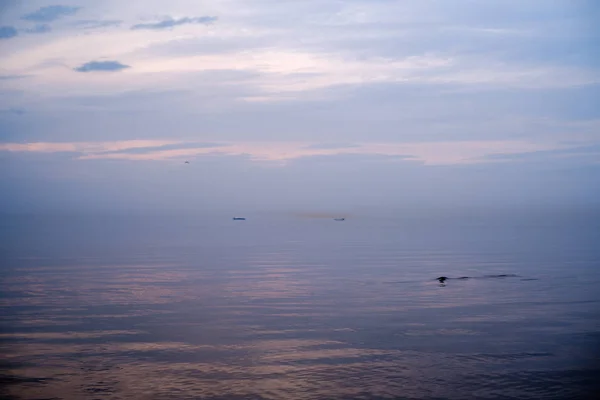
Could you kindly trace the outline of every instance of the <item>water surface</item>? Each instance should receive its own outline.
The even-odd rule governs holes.
[[[14,399],[289,399],[542,399],[585,398],[596,386],[600,337],[600,257],[597,216],[563,214],[546,216],[421,216],[398,218],[354,216],[340,223],[329,219],[255,215],[242,222],[224,216],[8,216],[2,219],[1,335],[3,396]],[[434,279],[441,275],[459,279],[449,279],[443,287]]]

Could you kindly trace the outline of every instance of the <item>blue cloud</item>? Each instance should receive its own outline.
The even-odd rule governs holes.
[[[75,22],[74,25],[80,27],[84,29],[96,29],[100,28],[118,26],[122,24],[122,20],[81,20]]]
[[[487,155],[482,159],[489,160],[512,161],[520,161],[549,160],[556,162],[560,158],[564,159],[565,156],[581,156],[590,155],[596,158],[600,153],[600,144],[591,144],[593,145],[580,146],[564,149],[544,150],[528,152],[507,154],[508,153],[500,153]],[[581,157],[576,160],[581,160]]]
[[[118,71],[131,67],[121,63],[117,61],[91,61],[80,66],[73,70],[80,72],[105,71]]]
[[[28,33],[37,34],[41,34],[50,32],[53,29],[47,24],[39,24],[40,25],[36,25],[34,28],[28,29],[25,31]]]
[[[0,110],[0,115],[7,114],[18,115],[20,116],[25,114],[25,110],[21,108],[11,108],[7,109],[4,109]]]
[[[9,39],[14,37],[18,35],[17,31],[14,27],[10,26],[1,26],[0,29],[0,39]]]
[[[60,18],[64,16],[74,15],[81,7],[75,7],[60,5],[53,5],[49,6],[43,7],[31,13],[22,16],[22,19],[25,20],[39,22],[50,22]]]
[[[144,29],[158,30],[162,29],[171,28],[179,25],[190,24],[210,24],[216,21],[218,17],[206,16],[201,17],[193,18],[186,17],[178,19],[174,19],[170,18],[165,20],[154,23],[138,24],[132,26],[131,29],[135,30]]]
[[[30,75],[0,75],[0,80],[13,80],[22,79],[27,77]]]

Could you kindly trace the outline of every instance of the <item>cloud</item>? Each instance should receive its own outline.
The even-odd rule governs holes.
[[[168,145],[177,143],[176,141],[168,140],[123,140],[125,141],[103,142],[47,142],[25,143],[0,143],[0,151],[16,152],[47,153],[59,153],[63,152],[78,153],[93,153],[116,152],[123,150],[128,150],[138,148],[146,148],[153,147],[158,148]]]
[[[349,165],[353,165],[365,163],[379,163],[402,162],[409,162],[420,165],[424,164],[423,160],[418,159],[416,156],[407,154],[388,154],[364,152],[362,153],[338,153],[318,155],[307,155],[293,159],[292,161],[310,164],[314,166],[326,163],[346,163]]]
[[[357,144],[347,143],[348,144],[340,143],[315,143],[317,144],[312,144],[305,147],[307,149],[343,149],[360,147],[361,146]]]
[[[47,24],[38,24],[40,25],[36,25],[34,28],[28,29],[26,31],[27,33],[38,34],[48,33],[48,32],[52,31],[52,28]]]
[[[105,71],[120,71],[124,69],[130,68],[130,66],[121,63],[117,61],[91,61],[80,66],[73,70],[80,72]]]
[[[186,17],[178,19],[169,18],[158,22],[152,23],[146,23],[133,25],[130,29],[137,30],[144,29],[157,30],[175,27],[175,26],[187,24],[210,24],[216,21],[218,17],[208,16],[199,17],[193,18]]]
[[[18,32],[14,27],[10,26],[0,26],[0,39],[9,39],[17,36]]]
[[[76,22],[72,25],[85,29],[96,29],[108,27],[116,27],[121,25],[123,21],[119,20],[81,20]]]
[[[108,155],[117,154],[146,154],[154,152],[171,150],[194,149],[209,149],[213,148],[226,147],[226,144],[214,143],[196,143],[193,142],[189,143],[179,143],[167,144],[158,146],[136,147],[122,149],[114,151],[110,151],[99,153],[98,154]]]
[[[5,114],[20,115],[18,116],[24,115],[26,111],[24,109],[20,108],[8,108],[10,109],[0,110],[0,115]]]
[[[53,5],[49,6],[43,7],[31,13],[22,16],[22,19],[25,20],[39,22],[51,22],[60,18],[66,16],[74,15],[81,7],[75,7],[60,5]]]
[[[22,79],[27,77],[30,75],[20,75],[16,74],[18,75],[0,75],[0,80],[13,80]]]
[[[590,156],[597,160],[600,153],[600,144],[593,144],[589,145],[564,148],[513,153],[500,153],[490,154],[483,157],[484,160],[499,161],[550,161],[555,162],[561,159],[566,159],[574,157],[580,160],[585,156]]]
[[[80,153],[79,159],[106,159],[140,161],[154,161],[208,155],[243,156],[252,161],[261,162],[273,162],[282,165],[294,160],[308,159],[325,161],[334,156],[349,160],[362,160],[387,162],[400,160],[425,163],[427,165],[449,165],[487,163],[494,160],[487,155],[500,153],[514,154],[544,150],[562,149],[559,145],[538,144],[519,141],[472,141],[450,142],[388,143],[362,143],[354,147],[331,149],[311,148],[314,143],[298,142],[252,142],[202,143],[179,140],[131,140],[110,142],[68,142],[56,143],[48,142],[26,143],[0,143],[0,151],[49,153],[58,152]]]

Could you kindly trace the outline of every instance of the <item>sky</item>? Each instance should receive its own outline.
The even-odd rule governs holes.
[[[313,212],[399,207],[600,206],[600,27],[600,5],[592,0],[301,0],[209,0],[83,1],[1,0],[0,5],[0,206],[3,211],[66,210],[281,210]]]

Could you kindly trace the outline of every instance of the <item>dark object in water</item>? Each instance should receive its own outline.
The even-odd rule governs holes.
[[[482,277],[472,277],[464,276],[456,278],[449,278],[444,276],[436,278],[440,283],[444,283],[445,281],[449,279],[458,280],[477,279],[486,278],[501,278],[514,277],[518,277],[518,275],[512,274],[498,274],[496,275],[486,275]]]
[[[188,164],[189,164],[189,161],[186,161],[183,163]]]
[[[345,218],[334,218],[335,221],[345,221]]]
[[[233,217],[233,220],[246,220],[246,218],[242,217]]]
[[[518,277],[518,275],[514,274],[497,274],[495,275],[487,275],[484,277],[491,278],[499,278],[514,277]]]

